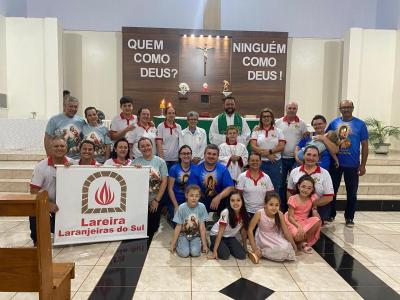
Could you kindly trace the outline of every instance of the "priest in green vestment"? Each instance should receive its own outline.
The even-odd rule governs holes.
[[[248,142],[250,138],[251,131],[245,119],[240,116],[235,110],[236,109],[235,102],[235,98],[231,96],[224,98],[224,112],[215,117],[212,122],[209,132],[209,139],[212,144],[220,145],[226,141],[226,130],[227,126],[233,125],[238,128],[239,134],[238,138],[238,142],[243,144],[247,146]]]

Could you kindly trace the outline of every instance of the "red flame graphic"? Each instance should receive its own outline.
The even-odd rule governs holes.
[[[100,186],[97,190],[95,194],[95,200],[98,204],[103,205],[107,205],[111,204],[114,200],[115,197],[114,192],[111,191],[109,186],[108,188],[106,183],[105,181],[100,191]]]

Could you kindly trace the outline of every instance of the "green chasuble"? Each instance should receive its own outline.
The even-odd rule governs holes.
[[[219,134],[226,134],[227,123],[226,116],[226,112],[222,113],[218,116],[218,128]],[[243,123],[241,116],[237,113],[235,111],[234,116],[234,121],[233,125],[238,129],[240,135],[242,131]]]

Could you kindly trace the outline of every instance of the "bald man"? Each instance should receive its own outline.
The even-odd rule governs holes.
[[[286,141],[285,147],[282,153],[282,179],[281,184],[279,189],[279,193],[281,198],[281,207],[282,211],[287,211],[288,207],[287,205],[286,192],[286,181],[288,175],[295,165],[295,161],[294,152],[297,145],[301,138],[308,134],[307,124],[297,116],[298,106],[296,102],[292,101],[287,103],[285,107],[285,116],[275,121],[275,126],[282,131]]]
[[[333,120],[327,127],[326,131],[333,130],[338,134],[340,143],[339,146],[339,151],[337,155],[339,162],[339,167],[335,167],[335,165],[331,164],[330,172],[334,188],[334,193],[336,195],[341,181],[342,175],[344,175],[347,199],[345,213],[346,227],[354,227],[354,217],[356,209],[357,195],[359,180],[359,176],[363,176],[366,172],[366,164],[368,156],[368,131],[365,122],[353,116],[354,105],[351,100],[342,100],[339,105],[341,116]],[[335,197],[331,203],[331,221],[336,217],[336,196]],[[360,144],[361,146],[361,163],[360,160]]]

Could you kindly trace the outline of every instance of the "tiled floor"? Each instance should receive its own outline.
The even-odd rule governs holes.
[[[74,299],[229,299],[296,299],[400,299],[400,212],[358,212],[356,216],[356,226],[352,229],[345,228],[343,218],[340,213],[334,223],[324,227],[320,241],[316,244],[314,253],[310,255],[300,254],[295,262],[280,263],[264,260],[257,266],[247,259],[242,261],[231,258],[226,261],[209,260],[205,257],[183,259],[171,254],[168,249],[173,229],[164,221],[160,230],[148,248],[147,240],[139,240],[74,246],[53,249],[54,261],[74,261],[76,265],[76,277],[72,282],[72,295]],[[0,218],[0,246],[31,246],[28,224],[26,218]],[[0,293],[0,299],[38,299],[37,294],[23,293]]]

